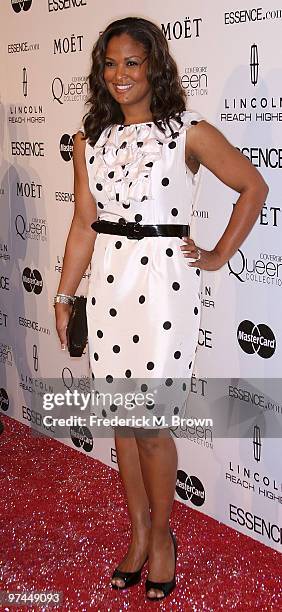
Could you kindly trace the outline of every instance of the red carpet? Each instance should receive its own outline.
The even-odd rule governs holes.
[[[8,606],[1,609],[13,612],[57,610],[71,612],[140,610],[201,611],[237,610],[243,612],[247,610],[274,611],[282,610],[281,579],[282,575],[280,554],[175,501],[171,523],[179,542],[177,573],[177,589],[163,602],[146,602],[144,594],[145,569],[142,582],[127,592],[116,592],[108,586],[111,572],[125,553],[129,539],[129,529],[122,486],[118,472],[58,442],[45,437],[35,437],[28,428],[7,417],[1,417],[6,428],[0,438],[1,474],[1,589],[13,591],[62,591],[64,599],[60,607]]]

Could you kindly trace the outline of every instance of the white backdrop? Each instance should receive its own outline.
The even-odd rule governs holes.
[[[257,166],[270,186],[268,198],[254,229],[231,261],[218,272],[204,272],[202,297],[203,311],[194,375],[187,410],[188,416],[211,416],[215,428],[201,427],[174,430],[180,460],[175,498],[280,551],[282,542],[281,427],[282,404],[280,391],[281,349],[280,295],[282,289],[280,176],[282,161],[281,137],[282,101],[279,35],[281,31],[282,10],[238,0],[235,8],[230,0],[213,3],[201,0],[188,7],[183,1],[165,6],[160,2],[122,2],[122,11],[110,0],[102,11],[93,0],[2,0],[1,5],[0,195],[1,203],[0,258],[0,405],[2,412],[50,436],[56,436],[56,429],[46,430],[42,423],[42,392],[52,390],[52,379],[61,378],[69,388],[87,389],[89,370],[87,351],[81,359],[72,359],[61,350],[56,333],[52,299],[57,289],[65,243],[73,211],[72,137],[80,125],[84,110],[91,49],[100,32],[114,19],[135,15],[151,19],[163,29],[178,65],[189,108],[199,111]],[[225,228],[238,195],[205,170],[193,217],[192,235],[203,248],[212,248]],[[102,439],[84,428],[71,428],[63,442],[117,469],[113,439]],[[76,293],[86,293],[88,271]]]

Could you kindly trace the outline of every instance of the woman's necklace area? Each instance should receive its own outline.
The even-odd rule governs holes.
[[[150,123],[150,124],[154,121],[152,120],[153,119],[142,122],[123,123],[122,125],[125,127],[128,127],[132,125],[144,125]]]

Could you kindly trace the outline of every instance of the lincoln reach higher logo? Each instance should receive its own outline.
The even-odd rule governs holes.
[[[250,55],[250,75],[251,83],[255,86],[258,82],[259,67],[258,52],[258,48],[256,44],[252,44],[251,46]]]

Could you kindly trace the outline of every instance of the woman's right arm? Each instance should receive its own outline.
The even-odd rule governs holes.
[[[63,264],[60,281],[57,292],[69,295],[74,295],[81,280],[91,260],[93,252],[96,236],[96,232],[91,228],[91,224],[96,220],[97,216],[96,202],[89,189],[88,175],[85,160],[85,147],[86,143],[81,132],[77,132],[74,139],[73,156],[74,178],[74,196],[75,202],[74,213],[66,243],[63,260]],[[66,329],[72,307],[68,304],[58,303],[55,306],[56,328],[62,347],[65,348],[67,343],[66,338]]]

